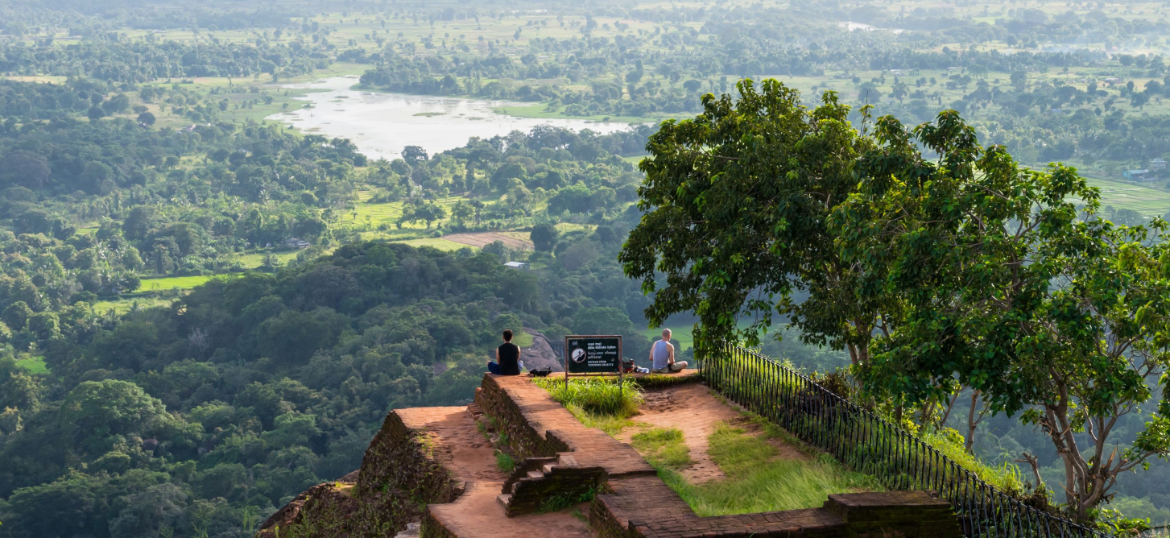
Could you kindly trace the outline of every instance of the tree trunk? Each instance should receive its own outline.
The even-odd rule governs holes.
[[[979,405],[979,399],[982,393],[978,390],[974,390],[971,399],[971,405],[968,418],[968,433],[965,440],[965,450],[969,453],[973,453],[973,448],[976,429],[983,416],[980,412],[980,418],[976,421],[976,410]]]

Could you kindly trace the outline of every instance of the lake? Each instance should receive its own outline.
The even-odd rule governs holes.
[[[410,145],[422,147],[431,155],[465,145],[471,137],[488,138],[518,130],[526,132],[539,125],[549,125],[579,130],[587,129],[603,134],[627,129],[629,124],[614,122],[598,122],[570,119],[539,119],[521,118],[495,113],[494,108],[511,106],[524,107],[532,104],[362,91],[351,88],[358,83],[358,76],[326,78],[312,83],[283,85],[284,88],[318,90],[298,99],[310,103],[312,107],[289,111],[267,118],[292,125],[302,132],[352,140],[364,155],[373,159],[385,158],[391,160],[399,157],[403,148]]]
[[[894,29],[877,27],[868,24],[851,21],[847,21],[843,22],[838,22],[837,26],[848,30],[849,31],[889,31],[895,34],[900,34],[906,31],[902,29]]]

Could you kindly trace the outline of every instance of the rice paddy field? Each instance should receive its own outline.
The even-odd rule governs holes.
[[[425,247],[434,248],[440,250],[452,252],[460,250],[464,248],[472,248],[467,245],[448,240],[441,238],[421,238],[417,239],[412,239],[392,241],[395,243],[405,244],[416,248]]]
[[[1148,218],[1165,215],[1170,212],[1170,192],[1135,183],[1102,179],[1089,179],[1089,184],[1100,189],[1102,207],[1110,205],[1117,209],[1131,209]]]
[[[106,315],[111,311],[116,315],[121,315],[132,311],[136,309],[141,309],[161,307],[165,307],[171,305],[172,299],[155,297],[142,297],[140,298],[129,298],[112,301],[101,301],[93,304],[93,312],[99,315]]]
[[[235,274],[229,274],[225,275],[211,275],[179,277],[154,278],[141,280],[140,291],[163,291],[177,289],[184,290],[188,290],[206,283],[212,279],[221,278],[235,278]]]

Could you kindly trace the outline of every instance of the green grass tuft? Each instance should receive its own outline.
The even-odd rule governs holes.
[[[702,377],[698,375],[668,374],[649,374],[634,378],[637,385],[643,389],[654,389],[667,388],[690,383],[698,383],[702,381]]]
[[[1023,495],[1025,491],[1025,482],[1018,467],[1009,463],[1005,462],[998,466],[989,465],[976,456],[966,451],[961,436],[953,430],[948,429],[941,432],[927,432],[919,436],[922,440],[936,449],[945,456],[963,468],[975,473],[982,480],[1010,494],[1017,496]]]
[[[566,406],[574,405],[588,413],[626,418],[634,415],[643,400],[641,392],[635,382],[627,379],[619,383],[616,379],[602,378],[571,378],[567,386],[563,379],[551,378],[536,378],[534,382],[549,392],[553,399]]]
[[[586,427],[599,429],[611,436],[616,436],[625,428],[636,424],[627,417],[599,414],[587,412],[579,406],[574,404],[569,404],[564,407],[571,413]]]
[[[682,432],[676,428],[664,429],[659,427],[633,435],[632,446],[646,457],[647,461],[657,466],[661,466],[673,469],[681,469],[689,466],[693,463],[690,457],[689,450],[685,443]]]
[[[498,450],[496,452],[496,466],[502,471],[508,473],[512,472],[516,466],[516,462],[512,456],[502,451]]]

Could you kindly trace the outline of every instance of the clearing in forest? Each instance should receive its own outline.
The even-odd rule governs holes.
[[[502,242],[507,248],[514,249],[532,250],[534,246],[532,242],[509,232],[487,232],[485,233],[466,233],[446,235],[442,239],[470,246],[477,248],[481,248],[497,241]]]

